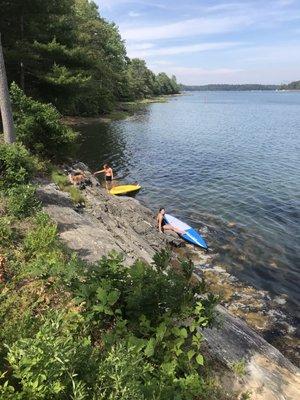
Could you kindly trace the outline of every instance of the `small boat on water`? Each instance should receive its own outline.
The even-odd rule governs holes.
[[[206,250],[208,250],[208,246],[205,240],[200,234],[199,232],[194,229],[190,226],[176,218],[168,214],[165,214],[164,217],[166,223],[184,232],[184,233],[179,235],[188,242]]]
[[[109,193],[113,195],[119,195],[119,196],[123,195],[134,194],[138,192],[141,188],[141,186],[137,184],[134,184],[130,185],[124,185],[116,186],[109,190]]]

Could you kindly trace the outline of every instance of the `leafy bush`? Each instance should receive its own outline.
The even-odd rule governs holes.
[[[13,233],[12,222],[10,218],[6,216],[2,217],[0,217],[0,246],[7,245],[7,244],[13,237]]]
[[[13,370],[13,375],[21,383],[23,392],[27,398],[36,399],[61,399],[65,394],[70,398],[74,398],[74,393],[79,387],[84,388],[78,376],[89,373],[86,369],[81,373],[80,366],[89,359],[93,351],[91,344],[88,338],[76,336],[72,330],[76,330],[78,323],[75,319],[76,315],[70,320],[70,315],[53,313],[54,315],[46,318],[44,323],[33,338],[20,339],[10,347],[7,358]]]
[[[60,190],[65,190],[69,185],[70,187],[70,183],[68,180],[67,176],[60,172],[59,170],[55,169],[51,172],[51,180],[58,186]]]
[[[8,189],[7,193],[7,197],[6,201],[9,214],[14,216],[18,218],[22,218],[27,217],[31,215],[39,209],[40,204],[36,197],[36,187],[33,185],[19,185]]]
[[[56,158],[64,157],[69,153],[76,138],[76,135],[72,129],[64,125],[61,121],[61,116],[54,106],[50,104],[43,104],[26,96],[20,88],[14,83],[12,83],[10,90],[14,116],[14,120],[16,125],[17,137],[24,145],[34,153],[45,157]]]
[[[72,399],[81,400],[90,398],[107,400],[167,400],[171,399],[192,400],[198,397],[205,400],[217,398],[209,395],[212,391],[201,374],[205,361],[201,352],[202,339],[201,328],[212,323],[215,298],[203,295],[201,285],[193,283],[190,276],[194,266],[189,262],[182,262],[183,271],[175,270],[168,265],[170,255],[167,251],[156,255],[152,267],[139,261],[129,268],[125,266],[121,255],[113,253],[92,265],[85,264],[65,249],[58,239],[57,227],[46,214],[37,213],[28,232],[22,237],[18,236],[18,249],[9,256],[10,269],[15,262],[14,274],[0,294],[0,319],[3,323],[3,328],[0,332],[0,399]]]
[[[53,170],[51,174],[51,178],[52,180],[60,189],[61,190],[70,194],[71,199],[75,205],[82,203],[83,204],[85,203],[85,199],[79,189],[71,184],[66,176],[59,171],[57,170]]]
[[[68,191],[70,195],[71,199],[75,205],[79,204],[83,204],[85,203],[85,199],[83,195],[82,194],[79,189],[73,186],[71,186]]]
[[[153,371],[153,367],[146,359],[138,348],[134,346],[128,346],[123,340],[109,350],[99,365],[96,376],[95,392],[97,393],[97,399],[102,400],[143,400],[147,398],[144,395],[144,385],[146,385],[147,378],[151,379],[151,372]]]
[[[48,215],[44,213],[38,213],[35,219],[35,229],[31,230],[26,236],[24,240],[24,250],[27,256],[31,257],[41,253],[50,252],[57,249],[59,245],[57,234],[57,225],[51,221]]]
[[[6,189],[18,184],[25,184],[29,182],[33,175],[40,167],[40,165],[35,157],[31,156],[26,148],[20,144],[0,144],[0,189]]]

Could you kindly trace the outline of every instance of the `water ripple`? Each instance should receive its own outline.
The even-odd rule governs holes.
[[[165,104],[153,104],[129,120],[105,124],[96,124],[82,127],[83,141],[78,158],[84,159],[92,168],[97,168],[105,161],[111,162],[119,177],[123,177],[125,182],[139,181],[144,187],[137,197],[155,211],[160,206],[164,205],[168,210],[201,230],[206,229],[205,236],[222,264],[226,264],[230,270],[242,280],[278,295],[285,293],[289,296],[286,305],[295,316],[300,303],[299,291],[300,185],[299,177],[300,165],[300,115],[299,111],[300,93],[256,92],[206,92],[177,98]]]

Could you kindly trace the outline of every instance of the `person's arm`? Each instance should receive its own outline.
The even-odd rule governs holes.
[[[159,214],[157,219],[158,221],[158,228],[160,233],[163,233],[162,228],[162,218],[161,214]]]
[[[111,173],[112,181],[114,178],[113,170],[111,168]]]
[[[99,171],[94,172],[93,176],[94,174],[94,176],[98,174],[103,173],[105,170],[104,169]]]

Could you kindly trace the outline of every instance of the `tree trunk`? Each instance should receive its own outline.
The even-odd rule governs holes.
[[[11,104],[9,94],[6,74],[3,54],[1,40],[1,33],[0,35],[0,109],[2,118],[2,122],[4,135],[4,141],[7,143],[12,143],[16,141],[12,112]]]

